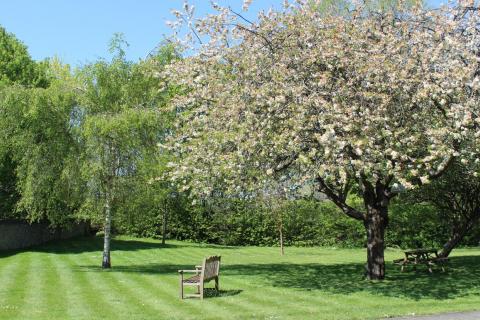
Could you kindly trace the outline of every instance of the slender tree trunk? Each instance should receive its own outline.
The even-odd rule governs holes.
[[[106,199],[105,210],[104,234],[104,246],[103,253],[102,268],[111,268],[110,250],[111,230],[111,219],[112,221],[111,208],[110,197],[107,195]]]
[[[449,240],[444,244],[442,249],[440,253],[439,252],[439,257],[448,257],[451,252],[462,240],[465,236],[480,219],[480,212],[474,212],[471,217],[471,219],[467,221],[461,226],[456,226],[453,231]]]
[[[279,229],[279,236],[280,248],[281,254],[282,256],[284,255],[284,251],[283,234],[283,224],[284,223],[280,222]]]
[[[385,246],[384,241],[385,231],[387,224],[387,219],[388,211],[387,207],[377,207],[367,206],[367,216],[364,222],[367,234],[367,254],[366,277],[370,280],[383,280],[385,277],[385,267],[384,252]]]
[[[164,245],[166,242],[167,223],[168,221],[168,209],[167,202],[165,202],[163,216],[162,234],[162,244]]]
[[[284,248],[283,229],[283,218],[282,211],[284,208],[280,206],[277,206],[273,205],[272,207],[272,211],[273,213],[276,217],[276,223],[279,236],[280,253],[283,257],[284,253]]]

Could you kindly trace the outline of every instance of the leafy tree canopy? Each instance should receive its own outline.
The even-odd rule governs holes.
[[[186,25],[191,31],[185,40],[178,41],[199,53],[172,66],[167,74],[190,90],[175,102],[177,109],[186,110],[178,137],[171,146],[182,157],[172,174],[173,180],[199,195],[209,195],[218,184],[232,193],[261,190],[272,180],[290,180],[292,184],[314,183],[347,215],[364,223],[368,237],[368,278],[381,280],[384,276],[384,231],[388,223],[388,205],[401,186],[409,188],[440,176],[455,157],[469,158],[474,150],[461,148],[462,143],[473,139],[478,146],[479,115],[478,98],[479,89],[477,44],[480,40],[477,26],[480,16],[476,8],[460,6],[428,11],[419,6],[398,6],[395,10],[379,11],[363,4],[350,3],[347,15],[320,14],[316,7],[323,1],[312,1],[285,2],[283,10],[259,14],[258,22],[251,22],[234,10],[214,5],[219,14],[197,19],[192,6],[186,4],[183,12],[174,12],[179,17],[177,26]],[[364,211],[350,206],[346,200],[353,183],[358,185],[365,204]]]
[[[29,220],[41,220],[46,219],[53,224],[61,224],[72,218],[73,213],[79,204],[81,185],[76,177],[78,164],[79,146],[78,142],[75,138],[75,125],[70,119],[76,105],[75,93],[70,85],[72,81],[69,68],[52,59],[48,66],[51,82],[48,88],[35,88],[14,84],[3,89],[0,105],[5,126],[3,131],[7,133],[9,141],[9,154],[15,165],[15,188],[19,194],[19,198],[15,208],[17,212],[24,213]]]
[[[45,73],[47,63],[45,62],[38,63],[32,60],[25,45],[18,40],[13,34],[7,32],[4,28],[0,26],[0,86],[16,83],[27,86],[42,87],[46,87],[48,83]]]

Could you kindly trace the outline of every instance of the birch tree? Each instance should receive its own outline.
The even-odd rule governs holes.
[[[136,179],[143,164],[153,162],[157,154],[157,143],[161,142],[169,131],[172,113],[164,108],[173,92],[163,81],[160,85],[154,75],[162,65],[174,58],[171,50],[160,51],[159,55],[138,63],[129,62],[125,59],[124,42],[118,35],[111,45],[116,54],[111,62],[101,61],[85,66],[79,75],[81,98],[78,112],[79,116],[78,121],[81,128],[81,139],[84,145],[84,160],[83,171],[89,192],[83,211],[88,216],[98,212],[97,221],[103,225],[104,233],[104,242],[102,268],[111,268],[111,234],[115,208],[120,205],[124,194],[128,192],[128,187],[132,185],[129,181]]]
[[[321,14],[315,9],[320,0],[307,1],[285,2],[283,10],[260,13],[256,22],[250,21],[240,12],[213,4],[218,14],[196,19],[193,7],[186,4],[183,12],[175,11],[179,20],[171,25],[179,31],[184,27],[191,31],[177,41],[197,53],[171,66],[166,74],[189,90],[188,94],[175,100],[175,109],[183,111],[183,120],[178,125],[178,137],[170,143],[181,159],[179,163],[172,163],[171,180],[198,196],[210,195],[214,181],[221,181],[227,191],[233,193],[257,191],[270,181],[289,179],[292,184],[313,184],[341,209],[344,214],[363,223],[367,234],[367,277],[372,280],[385,278],[384,239],[390,201],[400,189],[410,189],[441,176],[455,158],[461,159],[467,151],[460,147],[464,139],[479,139],[479,115],[478,92],[480,88],[478,61],[478,8],[464,4],[430,11],[419,6],[401,7],[385,12],[367,9],[365,5],[350,3],[347,15]],[[354,183],[359,186],[364,205],[363,211],[353,207],[345,200]]]

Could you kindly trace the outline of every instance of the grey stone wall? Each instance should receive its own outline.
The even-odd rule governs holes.
[[[9,250],[25,248],[41,244],[50,241],[55,240],[66,239],[89,234],[89,228],[87,223],[81,223],[73,224],[67,227],[54,229],[50,228],[47,223],[34,223],[30,224],[23,221],[0,221],[0,250]]]

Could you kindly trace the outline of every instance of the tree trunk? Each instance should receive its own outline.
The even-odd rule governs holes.
[[[364,223],[367,233],[367,254],[366,277],[370,280],[382,280],[385,278],[384,241],[385,230],[387,225],[387,219],[388,211],[387,207],[377,207],[367,206],[367,216]]]
[[[444,244],[442,249],[440,253],[439,252],[439,257],[448,257],[451,252],[461,241],[465,236],[480,219],[480,212],[475,211],[471,216],[471,219],[467,221],[461,226],[456,226],[453,231],[449,240]]]
[[[454,232],[448,241],[444,244],[442,249],[440,253],[439,252],[439,257],[448,257],[451,252],[461,241],[467,232],[467,230],[462,231],[458,232]]]
[[[105,209],[105,213],[104,234],[104,246],[103,253],[102,268],[111,268],[110,250],[111,230],[111,205],[109,197],[107,196],[106,200]]]

